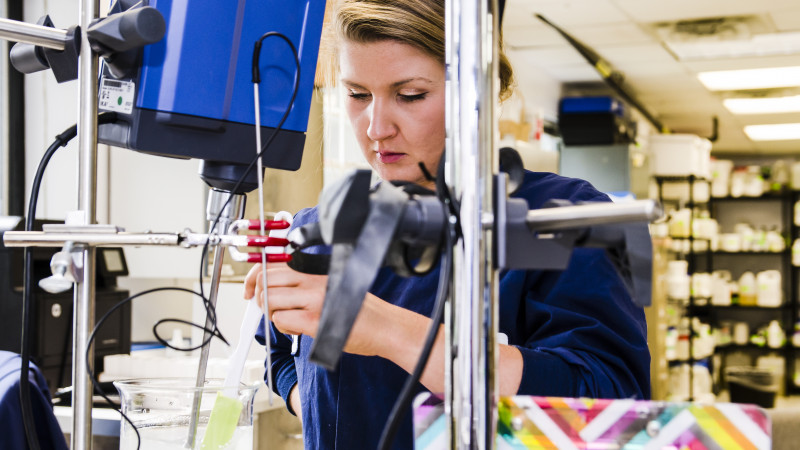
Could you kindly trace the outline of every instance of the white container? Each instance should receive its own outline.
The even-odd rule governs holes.
[[[800,266],[800,239],[795,239],[792,246],[792,265],[795,266]]]
[[[746,187],[747,172],[745,168],[741,168],[733,171],[731,175],[730,184],[730,196],[736,198],[743,197]]]
[[[749,342],[750,334],[749,330],[749,326],[747,322],[736,322],[733,329],[733,342],[738,345],[745,345]]]
[[[772,320],[767,327],[767,343],[768,347],[775,349],[783,346],[785,339],[785,335],[783,330],[780,324],[777,320]]]
[[[747,271],[742,274],[739,280],[739,304],[743,306],[757,306],[757,285],[755,276],[753,272]]]
[[[734,166],[733,161],[729,160],[724,160],[712,159],[710,163],[711,173],[711,197],[725,197],[729,195],[729,190],[730,176]]]
[[[764,192],[765,185],[764,179],[761,173],[761,167],[756,165],[747,166],[747,170],[744,182],[744,188],[743,195],[750,197],[760,197]]]
[[[756,278],[757,286],[757,303],[759,306],[770,307],[779,307],[782,302],[781,275],[780,271],[776,270],[766,270],[758,273]]]
[[[666,281],[667,283],[667,294],[669,298],[676,300],[688,300],[690,295],[690,278],[687,272],[688,270],[688,261],[670,261],[668,264]]]
[[[707,239],[711,240],[717,236],[719,227],[718,222],[714,219],[706,217],[699,217],[692,220],[693,234],[694,238]]]
[[[692,292],[694,296],[699,297],[711,297],[713,289],[712,282],[712,277],[710,273],[699,273],[701,272],[692,274],[691,278],[692,286]]]
[[[766,233],[766,239],[767,251],[772,252],[780,252],[784,251],[786,246],[786,242],[783,237],[779,232],[774,230],[771,230]]]
[[[800,201],[799,201],[794,204],[794,216],[793,221],[795,226],[800,226]]]
[[[651,164],[652,173],[657,176],[682,176],[693,175],[707,179],[711,179],[710,160],[711,142],[707,139],[690,134],[657,134],[650,136],[649,141],[650,151],[652,155]]]
[[[712,274],[712,289],[711,304],[718,306],[731,306],[731,298],[730,273],[726,271],[714,271]]]
[[[734,226],[734,232],[740,236],[741,251],[752,251],[755,232],[749,224],[745,223],[739,223]]]
[[[677,182],[667,181],[662,183],[661,193],[661,197],[666,200],[680,200],[686,202],[690,200],[689,182],[683,181]],[[710,187],[707,182],[697,182],[693,183],[692,196],[691,200],[695,203],[705,203],[709,201],[710,195]]]
[[[718,246],[720,250],[727,252],[737,252],[741,251],[742,247],[742,243],[741,236],[736,233],[723,233],[719,235]]]
[[[684,208],[673,212],[669,221],[669,233],[671,237],[685,238],[689,237],[690,231],[690,224],[692,211],[688,208]]]

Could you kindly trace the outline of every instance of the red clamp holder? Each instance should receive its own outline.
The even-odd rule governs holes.
[[[234,261],[257,263],[262,261],[261,252],[250,252],[240,251],[237,247],[267,247],[266,262],[287,262],[291,261],[291,255],[285,252],[285,248],[289,245],[289,240],[283,237],[256,235],[242,235],[238,234],[240,230],[261,230],[261,221],[242,219],[233,222],[228,229],[228,234],[223,238]],[[290,226],[290,222],[283,220],[265,220],[264,225],[264,230],[287,230]]]

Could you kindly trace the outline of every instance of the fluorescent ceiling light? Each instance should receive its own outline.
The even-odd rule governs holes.
[[[731,112],[735,114],[761,114],[784,113],[800,112],[800,94],[794,96],[755,98],[728,98],[723,101],[724,106]]]
[[[800,86],[800,66],[756,69],[703,72],[698,74],[698,78],[709,90],[716,91],[758,89],[785,87]]]
[[[764,56],[789,55],[800,53],[800,31],[799,32],[771,33],[758,34],[743,38],[736,38],[728,39],[718,36],[711,36],[705,39],[682,40],[673,40],[671,36],[664,36],[664,43],[669,49],[674,54],[682,61],[721,59],[726,58],[760,57]]]
[[[750,139],[754,141],[794,140],[800,140],[800,123],[790,123],[786,124],[776,124],[754,125],[745,126],[744,130]]]

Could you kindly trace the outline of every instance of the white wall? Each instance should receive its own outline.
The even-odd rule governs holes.
[[[562,94],[562,83],[539,68],[524,64],[525,59],[510,49],[506,54],[512,66],[516,83],[516,91],[514,96],[503,104],[503,111],[500,118],[512,120],[518,120],[521,103],[524,103],[528,121],[532,121],[536,116],[540,116],[550,121],[557,122],[558,104]]]
[[[26,192],[25,202],[27,206],[30,189],[30,184],[36,171],[40,159],[46,149],[52,142],[55,136],[76,122],[78,111],[78,86],[76,80],[58,85],[50,71],[45,71],[25,76],[25,85],[26,111],[25,115],[26,165]],[[59,150],[52,158],[42,184],[37,212],[38,218],[63,219],[68,211],[77,210],[77,170],[77,143],[74,139],[68,146]],[[78,22],[78,1],[74,0],[61,1],[31,0],[24,3],[24,21],[34,23],[45,14],[49,14],[56,27],[65,28]]]

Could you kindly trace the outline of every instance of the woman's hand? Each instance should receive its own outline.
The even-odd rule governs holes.
[[[267,267],[267,298],[270,319],[279,331],[289,334],[304,334],[315,338],[318,327],[325,295],[328,277],[297,272],[282,263],[269,263]],[[391,319],[391,308],[397,308],[368,293],[345,346],[345,352],[369,356],[379,354],[378,337],[388,328],[384,325],[386,319]],[[263,310],[263,280],[261,264],[256,264],[249,272],[245,279],[244,298],[255,298]]]
[[[410,373],[417,362],[430,322],[429,318],[386,302],[371,294],[367,294],[344,349],[348,353],[370,356],[379,356],[392,361]],[[267,267],[268,300],[271,319],[280,332],[291,334],[302,334],[315,337],[319,323],[328,277],[299,273],[289,268],[286,264],[270,263]],[[499,366],[500,395],[515,395],[519,386],[522,372],[522,357],[517,347],[500,345]],[[444,392],[444,332],[440,329],[429,361],[420,382],[433,392]],[[261,264],[256,264],[246,276],[244,296],[249,299],[255,295],[263,309],[263,298]]]

